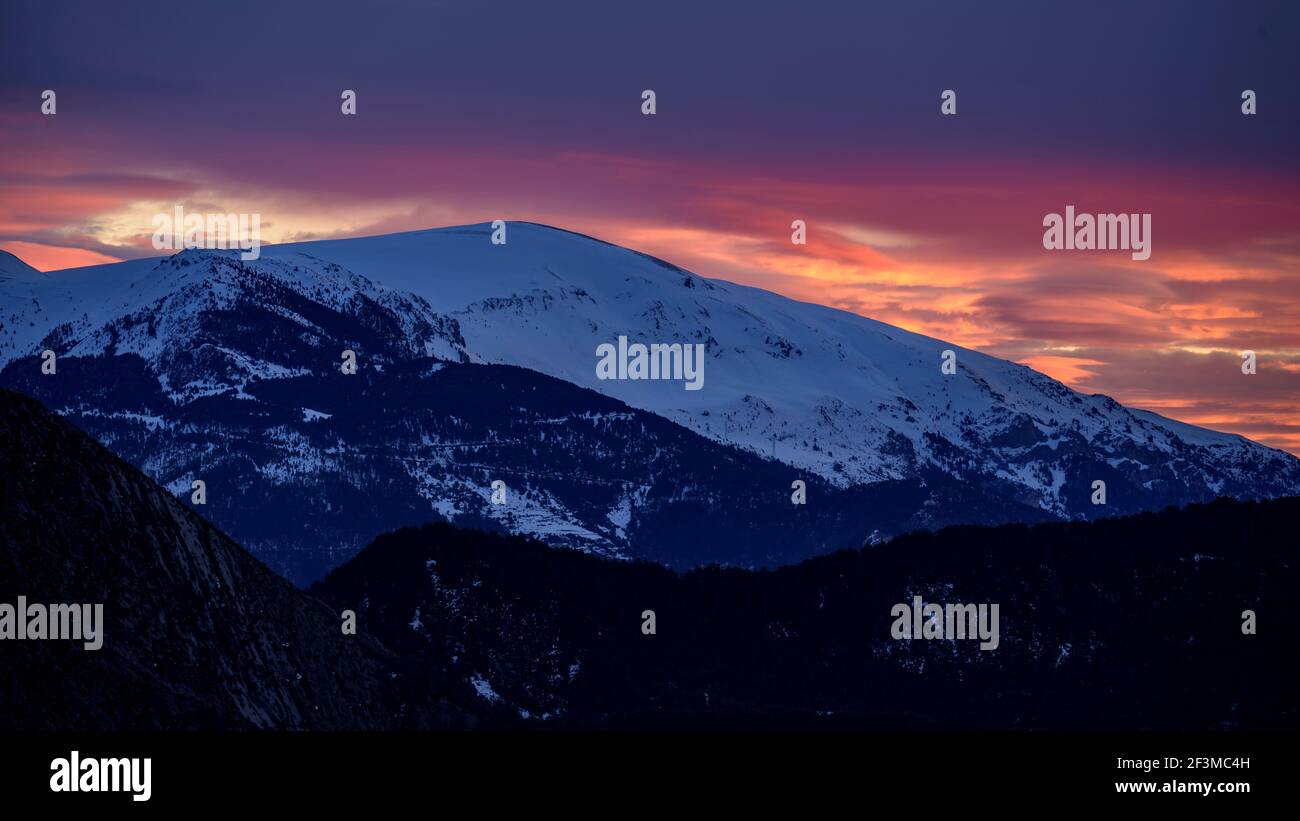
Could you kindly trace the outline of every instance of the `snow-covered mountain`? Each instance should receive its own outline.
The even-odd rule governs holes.
[[[372,471],[401,504],[386,513],[371,506],[377,531],[433,515],[483,521],[571,546],[687,564],[705,561],[768,564],[905,529],[961,521],[1095,516],[1226,496],[1267,497],[1300,493],[1300,460],[1237,436],[1200,429],[1073,390],[1026,367],[830,308],[696,275],[664,261],[571,232],[527,223],[509,223],[506,244],[494,245],[487,225],[265,247],[260,260],[242,263],[235,253],[204,251],[45,274],[0,259],[0,382],[41,397],[178,492],[220,460],[231,470],[243,506],[268,502],[267,488],[297,483],[337,506],[327,475],[362,493]],[[695,512],[716,519],[726,510],[767,509],[788,525],[797,513],[821,524],[815,544],[749,551],[703,539],[699,545],[648,548],[651,516],[686,500],[704,505]],[[703,386],[687,391],[682,380],[602,380],[597,376],[598,347],[624,336],[630,344],[704,344]],[[445,396],[418,392],[441,380],[506,404],[506,414],[449,407]],[[518,490],[512,507],[489,504],[490,480],[504,476]],[[362,545],[322,532],[315,543],[336,561]],[[41,377],[35,355],[47,348],[58,352],[60,377]],[[358,353],[359,379],[337,374],[343,349]],[[537,469],[576,450],[590,461],[550,472]],[[792,479],[810,482],[808,506],[790,505]],[[1107,482],[1107,505],[1091,504],[1094,480]],[[405,409],[407,422],[387,418],[378,401]],[[956,373],[940,371],[945,349],[956,352]],[[483,450],[510,427],[512,447]],[[516,365],[555,379],[492,369]],[[390,463],[357,462],[362,450]],[[565,435],[546,439],[547,419]],[[255,553],[261,541],[241,534]]]
[[[1075,481],[1058,456],[1077,443],[1113,452],[1116,469],[1150,483],[1180,477],[1230,495],[1257,481],[1260,464],[1290,465],[1289,482],[1276,490],[1296,491],[1296,459],[1238,436],[1208,431],[1121,406],[1106,396],[1081,394],[1029,368],[836,309],[794,301],[768,291],[701,277],[661,260],[577,234],[533,224],[510,223],[507,244],[493,247],[486,225],[268,248],[269,258],[308,252],[395,288],[422,295],[434,311],[455,319],[471,352],[486,361],[521,365],[613,396],[676,421],[708,437],[765,453],[843,485],[910,476],[928,462],[960,470],[951,448],[980,454],[981,466],[1023,486],[1043,508],[1065,514]],[[632,343],[696,342],[707,345],[706,382],[703,390],[687,391],[674,382],[598,380],[595,347],[625,334]],[[957,374],[946,377],[939,368],[943,350],[957,353]]]

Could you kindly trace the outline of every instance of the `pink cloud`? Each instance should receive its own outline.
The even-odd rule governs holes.
[[[286,239],[378,233],[492,219],[525,219],[559,225],[658,255],[708,276],[732,279],[835,306],[1030,364],[1082,389],[1100,391],[1192,421],[1239,432],[1300,452],[1300,183],[1282,174],[1077,162],[1067,164],[994,155],[946,160],[903,150],[864,159],[847,153],[811,159],[719,149],[634,156],[594,150],[548,150],[499,134],[474,145],[394,141],[359,124],[356,134],[301,135],[190,132],[180,123],[172,130],[138,134],[6,129],[0,170],[0,242],[39,267],[85,264],[120,254],[149,253],[147,214],[131,211],[138,203],[202,197],[224,211],[256,210]],[[1136,263],[1124,253],[1044,251],[1041,218],[1069,204],[1082,211],[1150,212],[1153,220],[1152,259]],[[1256,384],[1229,378],[1237,351],[1250,348],[1265,358]],[[789,243],[793,219],[808,223],[808,245]]]

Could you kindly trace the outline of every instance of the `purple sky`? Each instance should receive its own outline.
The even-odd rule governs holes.
[[[1300,451],[1300,3],[1118,3],[679,3],[362,3],[84,4],[7,2],[0,10],[0,245],[45,270],[157,253],[150,244],[151,216],[179,204],[191,209],[260,213],[268,241],[355,235],[503,218],[553,223],[653,253],[698,271],[845,308],[1033,365],[1079,388]],[[1070,203],[1084,210],[1152,213],[1153,258],[1044,252],[1041,219]],[[1236,363],[1243,348],[1260,354],[1260,373],[1243,378]],[[809,222],[808,246],[789,245],[792,219]],[[1239,95],[1247,87],[1258,93],[1259,114],[1242,116]],[[358,91],[358,116],[340,115],[340,90]],[[958,91],[958,116],[939,115],[939,93]],[[658,94],[658,114],[642,117],[639,96],[648,87]],[[44,88],[58,92],[56,116],[39,112]]]

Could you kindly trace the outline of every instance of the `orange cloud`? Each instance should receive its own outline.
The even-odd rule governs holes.
[[[1039,371],[1060,381],[1077,388],[1088,380],[1096,376],[1096,372],[1088,367],[1104,365],[1105,361],[1093,359],[1053,355],[1038,355],[1021,359],[1020,363]]]
[[[854,312],[1029,365],[1074,386],[1300,451],[1300,182],[1280,174],[1158,174],[1139,167],[1039,165],[1001,158],[958,166],[902,156],[870,165],[843,163],[814,181],[781,176],[738,155],[727,163],[569,151],[470,152],[403,144],[372,152],[326,142],[273,147],[259,144],[229,165],[217,151],[206,166],[185,166],[205,159],[150,157],[147,164],[116,163],[127,174],[96,174],[106,159],[65,150],[37,177],[16,151],[0,163],[0,240],[11,251],[42,270],[111,261],[116,253],[148,253],[150,210],[201,196],[222,210],[259,211],[271,239],[361,235],[499,218],[536,220],[587,233],[670,260],[702,275],[728,279]],[[1069,203],[1087,211],[1147,209],[1153,214],[1153,258],[1137,263],[1124,253],[1044,251],[1041,218]],[[1236,353],[1247,348],[1265,355],[1255,384],[1233,379]],[[789,239],[793,219],[806,220],[808,244],[796,246]],[[160,177],[140,168],[186,168]],[[97,147],[109,157],[132,149]]]
[[[18,257],[28,264],[40,271],[48,271],[117,262],[121,259],[85,249],[60,247],[21,241],[0,242],[0,247]]]

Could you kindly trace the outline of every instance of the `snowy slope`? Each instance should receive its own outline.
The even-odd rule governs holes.
[[[46,375],[35,356],[19,357],[0,370],[0,383],[37,398],[185,500],[197,478],[208,488],[204,515],[284,575],[301,583],[313,581],[383,532],[443,517],[462,525],[538,536],[548,543],[611,556],[644,558],[685,568],[707,563],[768,567],[903,532],[955,524],[1046,519],[1043,513],[1009,498],[1001,482],[964,482],[936,474],[844,490],[804,474],[813,506],[794,507],[787,502],[795,473],[788,466],[706,438],[655,414],[527,368],[480,363],[468,350],[455,319],[435,313],[421,297],[389,289],[331,263],[297,253],[247,264],[228,254],[187,252],[159,261],[118,295],[102,295],[87,310],[109,309],[61,324],[38,343],[59,353],[57,374]],[[340,374],[340,352],[355,350],[360,366],[355,375]],[[499,505],[491,498],[497,481],[509,489]]]
[[[768,291],[700,277],[655,258],[570,232],[528,223],[510,223],[507,244],[494,247],[487,224],[356,239],[295,244],[265,249],[269,257],[308,251],[394,288],[421,294],[435,310],[455,318],[471,352],[487,361],[518,364],[582,385],[667,417],[713,439],[765,453],[844,485],[915,475],[917,466],[935,462],[956,470],[949,446],[982,451],[1003,477],[1023,483],[1045,509],[1065,511],[1062,483],[1091,477],[1064,477],[1056,451],[1062,442],[1094,445],[1145,470],[1154,462],[1184,460],[1190,447],[1211,466],[1189,467],[1212,492],[1229,492],[1234,482],[1249,483],[1261,462],[1290,467],[1282,490],[1297,492],[1294,458],[1235,436],[1187,426],[1148,412],[1134,413],[1105,396],[1080,394],[1032,369],[832,308],[794,301]],[[704,390],[686,392],[680,383],[661,381],[603,381],[596,378],[596,346],[622,334],[642,343],[703,342],[708,348]],[[941,352],[950,349],[958,353],[958,373],[947,377],[940,372]]]
[[[233,253],[201,251],[42,275],[11,264],[0,284],[0,365],[50,346],[63,357],[139,354],[169,400],[181,407],[206,397],[232,395],[245,400],[248,380],[288,379],[338,368],[338,339],[358,346],[364,367],[420,357],[522,366],[609,396],[682,425],[716,442],[771,457],[841,489],[942,474],[960,482],[1001,483],[998,493],[1056,516],[1085,517],[1228,495],[1262,497],[1300,493],[1300,460],[1236,436],[1209,431],[1123,407],[1106,396],[1081,394],[1028,368],[831,308],[794,301],[762,290],[697,276],[664,261],[561,229],[510,222],[506,245],[492,245],[487,225],[265,247],[257,262],[239,263]],[[643,343],[703,343],[706,347],[704,389],[688,392],[680,381],[603,381],[596,378],[597,347],[621,336]],[[517,531],[553,534],[586,526],[546,501],[535,528],[520,516]],[[1107,509],[1089,504],[1093,480],[1104,479],[1111,491]],[[941,352],[956,351],[957,373],[941,374]],[[239,323],[251,305],[264,315],[260,325]],[[315,406],[297,409],[298,418],[317,419]],[[632,515],[619,507],[610,521]],[[438,511],[455,503],[432,499]]]
[[[6,361],[17,352],[26,353],[51,329],[51,316],[45,309],[54,296],[57,284],[47,275],[36,270],[11,253],[0,250],[0,362]]]

